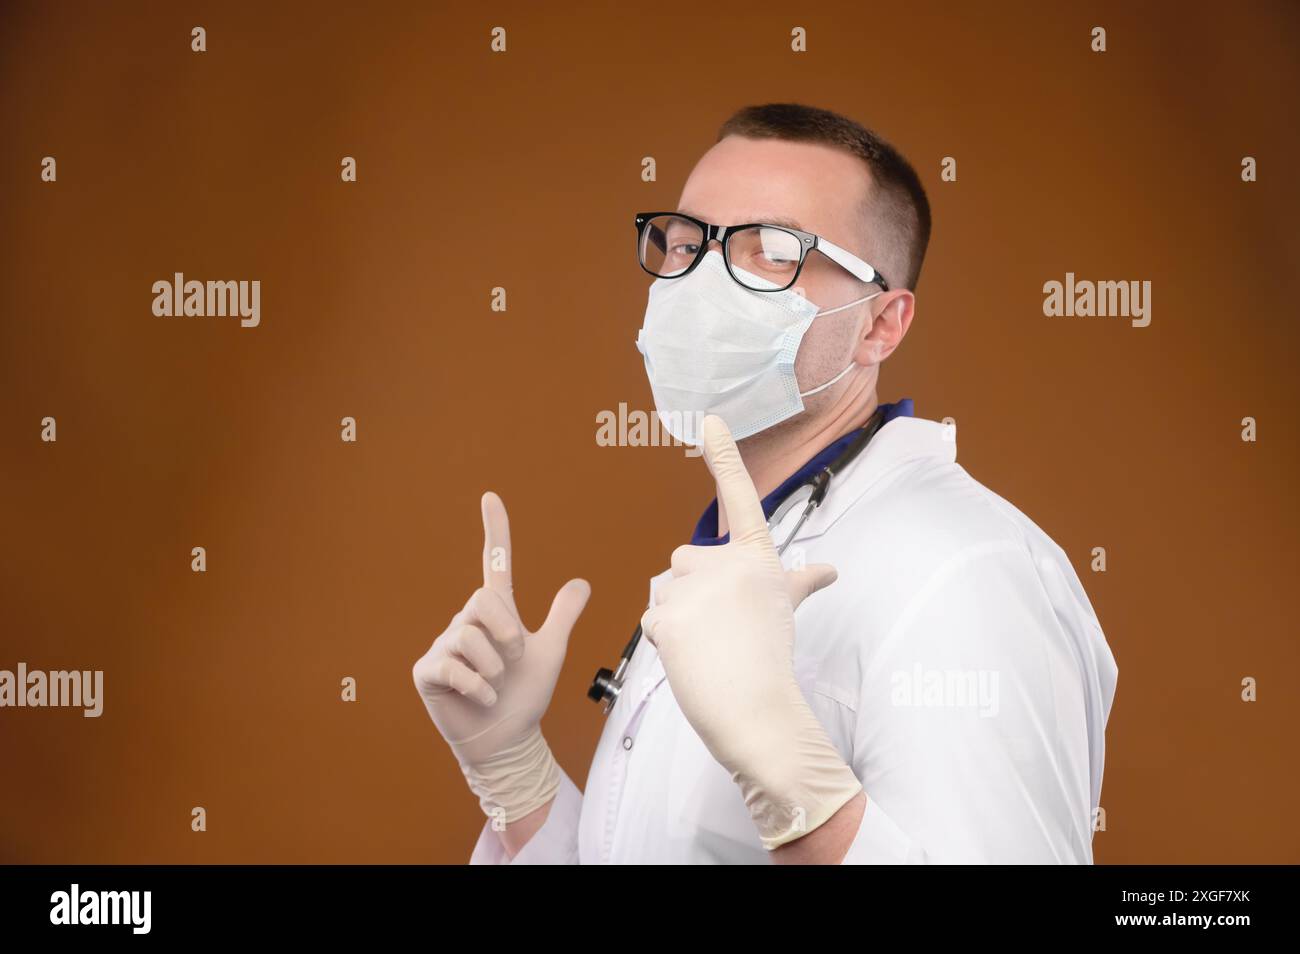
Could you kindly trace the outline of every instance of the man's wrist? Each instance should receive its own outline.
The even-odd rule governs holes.
[[[853,770],[842,758],[811,711],[805,705],[803,714],[796,716],[792,731],[769,733],[765,750],[750,762],[750,770],[733,773],[765,847],[770,850],[797,839],[821,826],[861,791],[862,787]]]
[[[481,763],[462,767],[470,788],[479,797],[482,810],[495,824],[506,825],[516,822],[553,800],[559,788],[561,771],[539,729],[535,729],[527,737],[508,749]]]
[[[554,796],[541,806],[533,810],[514,822],[508,823],[497,833],[508,858],[513,859],[531,840],[544,825],[555,802]]]

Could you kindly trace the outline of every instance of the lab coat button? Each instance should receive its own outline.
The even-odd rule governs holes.
[[[623,747],[626,750],[630,750],[633,744],[633,740],[631,736],[625,736],[622,741]]]

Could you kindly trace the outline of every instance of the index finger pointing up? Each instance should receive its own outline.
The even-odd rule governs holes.
[[[702,443],[706,462],[715,479],[719,503],[725,509],[731,541],[746,545],[757,543],[772,545],[761,503],[749,474],[745,468],[738,449],[725,422],[717,415],[707,415],[702,422]]]
[[[510,535],[508,517],[503,503],[496,493],[489,491],[484,494],[481,501],[481,507],[484,531],[483,568],[483,586],[511,599],[513,587],[512,580]]]

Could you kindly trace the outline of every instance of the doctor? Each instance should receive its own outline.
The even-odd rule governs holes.
[[[542,627],[528,631],[513,604],[507,512],[495,493],[483,496],[483,583],[412,670],[417,689],[488,818],[470,859],[476,863],[1088,863],[1102,779],[1105,729],[1118,671],[1090,603],[1066,555],[1038,526],[959,467],[952,428],[911,416],[911,402],[882,406],[877,396],[880,366],[906,336],[929,231],[929,205],[914,170],[894,149],[854,121],[815,107],[777,104],[745,108],[729,120],[688,179],[676,212],[637,215],[639,264],[655,278],[638,344],[663,423],[682,441],[700,444],[718,490],[689,543],[651,583],[643,630],[581,792],[555,761],[540,731],[573,627],[591,591],[581,579],[562,586]],[[819,473],[871,424],[878,425],[863,451],[835,473],[824,501],[800,527],[800,506],[767,523],[793,489]]]

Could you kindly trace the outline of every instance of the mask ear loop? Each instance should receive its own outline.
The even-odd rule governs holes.
[[[872,294],[826,311],[819,311],[813,318],[818,318],[830,315],[866,301],[870,300],[884,293],[882,291],[878,291]]]
[[[804,398],[814,395],[838,382],[855,367],[856,362],[851,362],[848,366],[828,381],[817,387],[805,392],[800,392],[799,397]],[[883,292],[879,291],[870,295],[826,311],[821,311],[814,315],[814,319],[826,316],[864,302],[883,294]]]

